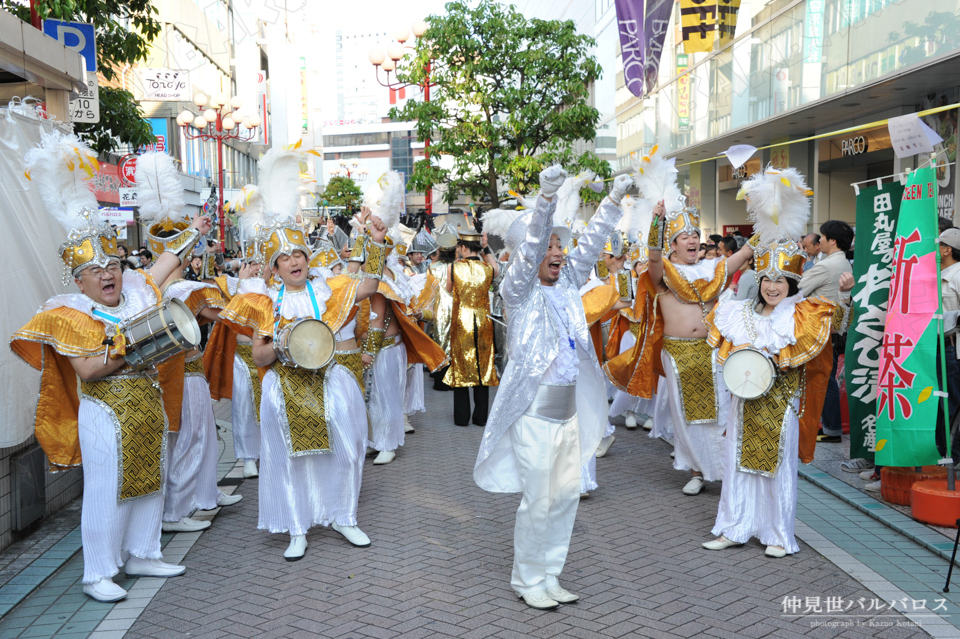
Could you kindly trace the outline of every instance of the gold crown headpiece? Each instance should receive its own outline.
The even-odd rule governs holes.
[[[803,267],[806,257],[804,252],[798,244],[791,240],[779,240],[764,246],[762,244],[755,257],[755,265],[758,278],[765,277],[771,280],[776,280],[783,276],[799,281],[802,277]]]
[[[300,207],[300,198],[304,185],[299,166],[306,153],[316,153],[312,151],[301,151],[299,141],[295,144],[280,148],[274,147],[267,151],[258,162],[260,183],[258,189],[263,201],[265,215],[258,234],[259,249],[268,268],[272,268],[281,255],[290,255],[300,250],[308,261],[313,253],[306,239],[306,233],[296,220]]]
[[[91,187],[91,181],[99,167],[96,154],[74,134],[66,135],[55,129],[42,135],[40,144],[29,151],[25,158],[25,177],[38,185],[39,195],[47,211],[66,230],[67,238],[59,247],[59,254],[64,264],[64,285],[68,283],[69,276],[77,277],[84,268],[95,266],[105,268],[112,259],[118,261],[116,235],[111,226],[100,219],[98,204]]]
[[[680,205],[679,210],[668,211],[665,219],[667,244],[670,245],[683,233],[700,235],[700,213],[696,207],[688,206],[685,196],[681,195],[676,198]]]
[[[342,263],[338,252],[331,246],[325,246],[317,249],[310,258],[309,267],[313,268],[318,267],[323,267],[331,269],[338,263]]]

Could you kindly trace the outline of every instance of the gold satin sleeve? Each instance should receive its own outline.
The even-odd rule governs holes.
[[[42,345],[46,344],[64,357],[83,357],[102,356],[104,351],[103,342],[106,336],[104,325],[83,312],[66,307],[60,307],[37,314],[11,337],[10,349],[27,363],[36,369],[41,370],[43,358]]]
[[[670,290],[686,303],[697,304],[701,301],[708,302],[717,298],[724,289],[728,279],[726,264],[726,258],[718,262],[712,279],[708,281],[704,279],[699,279],[689,283],[680,273],[675,265],[668,260],[663,260],[663,280]]]
[[[237,344],[236,335],[229,327],[222,322],[217,322],[209,333],[207,344],[203,354],[204,373],[209,385],[211,398],[215,401],[225,398],[232,398],[233,372],[233,367]]]
[[[235,332],[250,337],[257,336],[262,338],[271,337],[273,333],[274,317],[272,300],[268,296],[252,293],[235,296],[220,314],[221,321]]]
[[[157,366],[159,381],[162,392],[162,403],[167,419],[170,432],[178,432],[180,427],[185,377],[186,353],[181,353],[165,361]]]
[[[593,288],[582,296],[582,301],[586,317],[587,325],[592,326],[597,323],[605,320],[609,315],[616,303],[620,301],[619,291],[616,286],[608,285],[604,285]]]
[[[663,319],[659,312],[657,301],[657,292],[647,273],[645,271],[640,277],[634,309],[643,308],[642,312],[636,316],[641,319],[641,328],[637,332],[637,341],[633,348],[627,350],[610,359],[604,364],[603,368],[611,382],[620,390],[634,396],[649,399],[655,394],[659,378],[664,375],[661,358],[663,339]]]
[[[213,281],[219,289],[222,296],[228,303],[232,296],[229,291],[227,280],[227,276],[223,275],[216,277]]]
[[[356,304],[356,296],[358,288],[362,280],[348,275],[339,275],[326,281],[332,290],[332,294],[326,303],[326,309],[323,316],[323,320],[330,328],[335,333],[347,323],[352,315]]]
[[[401,338],[407,350],[407,358],[408,364],[424,364],[428,371],[433,372],[448,364],[447,353],[422,330],[417,323],[405,314],[405,307],[392,301],[394,319],[399,327]]]
[[[409,305],[408,309],[411,314],[423,313],[424,321],[429,321],[428,316],[428,312],[432,317],[432,310],[437,293],[439,289],[439,283],[433,273],[428,271],[424,288],[418,296]]]
[[[218,289],[207,288],[203,288],[195,291],[189,295],[185,302],[188,307],[198,320],[200,324],[208,323],[212,320],[200,316],[203,310],[210,308],[221,309],[225,308],[227,304],[227,300]]]

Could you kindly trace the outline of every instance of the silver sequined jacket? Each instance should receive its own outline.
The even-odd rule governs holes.
[[[550,242],[553,214],[557,205],[539,197],[524,240],[512,255],[500,288],[506,311],[509,360],[504,373],[485,429],[475,467],[474,479],[481,488],[494,492],[519,492],[522,487],[509,439],[503,437],[532,402],[543,375],[559,352],[558,334],[547,298],[541,289],[538,273]],[[579,390],[582,381],[596,386],[597,392],[603,392],[603,374],[595,357],[579,291],[597,260],[604,244],[622,215],[620,207],[605,199],[570,253],[555,285],[566,299],[566,303],[579,311],[574,313],[577,350],[591,355],[580,361]],[[605,424],[606,399],[604,394],[602,428],[591,428],[588,434],[581,427],[581,457],[588,459],[598,444]],[[578,412],[582,409],[578,392]]]

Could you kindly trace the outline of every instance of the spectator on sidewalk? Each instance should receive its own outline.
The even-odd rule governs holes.
[[[801,245],[807,256],[807,258],[803,266],[804,273],[821,260],[820,245],[821,235],[812,233],[804,237]]]

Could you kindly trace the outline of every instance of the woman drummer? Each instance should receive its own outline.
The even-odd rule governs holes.
[[[803,299],[798,286],[804,260],[802,251],[793,241],[773,243],[757,256],[759,293],[756,298],[745,300],[730,299],[719,303],[706,319],[710,344],[717,349],[717,363],[722,365],[739,351],[750,349],[769,359],[777,373],[771,389],[756,399],[745,399],[732,395],[726,437],[722,493],[713,533],[718,538],[702,544],[705,549],[718,550],[743,544],[755,536],[766,546],[765,554],[770,557],[780,557],[800,551],[794,533],[797,493],[799,414],[803,411],[804,365],[819,353],[830,340],[831,331],[845,330],[849,309],[820,298]],[[840,277],[840,291],[844,293],[852,289],[854,282],[850,273]]]
[[[326,280],[309,278],[310,252],[302,229],[294,223],[300,199],[289,197],[287,185],[297,180],[302,154],[299,150],[271,148],[260,161],[260,191],[271,216],[261,227],[259,240],[265,264],[273,273],[273,285],[259,284],[259,291],[236,295],[220,316],[236,332],[252,336],[254,364],[269,369],[263,377],[260,413],[261,435],[259,528],[290,535],[290,543],[283,556],[290,561],[301,559],[307,547],[306,532],[313,525],[330,525],[356,547],[370,546],[370,540],[357,526],[356,517],[367,433],[364,402],[356,376],[361,362],[351,327],[358,303],[376,292],[385,259],[383,241],[387,229],[377,220],[373,220],[363,277],[344,275]],[[336,349],[348,353],[317,371],[283,365],[278,361],[273,338],[289,324],[307,318],[324,321],[335,334]]]

